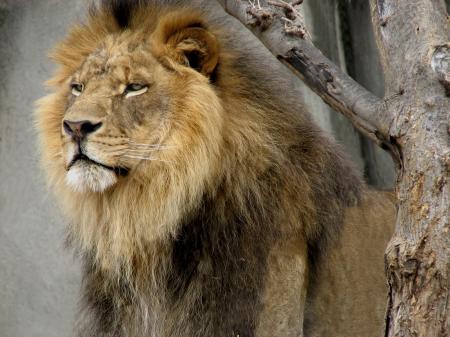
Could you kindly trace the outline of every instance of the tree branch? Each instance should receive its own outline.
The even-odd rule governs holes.
[[[331,107],[349,118],[355,127],[363,134],[382,147],[389,150],[398,165],[401,160],[396,145],[392,143],[389,135],[390,127],[393,119],[388,106],[391,102],[377,97],[368,91],[341,70],[314,46],[304,25],[303,19],[296,8],[302,1],[287,2],[282,0],[217,0],[228,13],[237,18],[258,37],[269,50],[281,61],[285,64]]]

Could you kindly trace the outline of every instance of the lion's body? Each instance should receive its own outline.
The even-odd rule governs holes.
[[[374,192],[369,192],[359,206],[347,210],[343,228],[336,244],[330,247],[317,272],[314,283],[309,287],[305,315],[305,336],[311,337],[332,336],[375,336],[382,336],[387,302],[387,287],[384,270],[384,252],[388,241],[392,234],[395,211],[392,195],[388,193]]]
[[[93,337],[298,336],[302,335],[304,311],[307,319],[305,330],[318,334],[349,331],[357,336],[377,335],[372,326],[381,326],[380,304],[367,312],[373,313],[369,323],[334,323],[335,315],[358,314],[354,303],[326,305],[341,288],[356,289],[370,297],[367,308],[383,303],[382,252],[391,224],[386,221],[394,212],[389,200],[380,213],[368,210],[379,198],[366,191],[358,175],[337,146],[316,127],[308,115],[297,106],[289,93],[278,95],[271,82],[247,62],[249,56],[232,47],[227,31],[213,31],[197,11],[147,5],[127,11],[126,1],[117,1],[118,7],[110,6],[94,11],[86,25],[78,26],[56,50],[54,57],[61,67],[51,83],[57,88],[56,93],[42,100],[38,117],[45,166],[52,184],[71,222],[69,239],[84,259],[84,283],[83,306],[77,329],[80,337]],[[362,264],[376,260],[369,273],[346,276],[350,271],[331,262],[347,256],[373,230],[381,236],[358,252]],[[327,284],[330,275],[340,274],[336,289]],[[376,218],[383,226],[371,227]],[[84,129],[75,129],[84,121]]]

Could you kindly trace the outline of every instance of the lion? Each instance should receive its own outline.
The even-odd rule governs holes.
[[[226,27],[208,20],[208,15],[192,7],[161,1],[123,1],[106,1],[92,7],[86,22],[75,26],[51,55],[60,66],[50,82],[54,92],[40,100],[37,117],[43,163],[49,182],[69,222],[68,242],[83,260],[82,301],[75,334],[81,337],[173,337],[374,336],[382,330],[386,291],[383,274],[383,251],[392,230],[394,208],[390,195],[368,190],[357,172],[338,145],[317,126],[301,105],[295,104],[294,93],[284,92],[275,85],[282,79],[276,74],[269,75],[249,60],[255,57],[234,39]]]

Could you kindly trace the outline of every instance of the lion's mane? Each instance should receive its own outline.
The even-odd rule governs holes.
[[[276,87],[285,80],[264,70],[265,61],[256,57],[251,46],[241,46],[219,22],[209,23],[201,12],[177,6],[170,7],[131,1],[110,1],[91,11],[88,22],[74,27],[67,38],[57,46],[52,58],[61,66],[50,82],[56,92],[41,100],[37,118],[44,164],[50,183],[70,220],[69,241],[84,258],[84,308],[79,328],[83,336],[116,336],[113,331],[127,330],[127,336],[140,336],[144,330],[155,336],[222,336],[223,330],[233,324],[241,336],[251,336],[261,304],[251,298],[260,298],[269,249],[278,241],[296,235],[304,236],[308,247],[308,260],[313,264],[329,241],[338,236],[346,207],[357,204],[362,186],[359,176],[345,158],[340,148],[317,127],[295,98]],[[66,171],[61,156],[61,125],[67,106],[67,80],[109,35],[121,35],[133,39],[132,31],[164,35],[184,25],[201,26],[216,35],[220,46],[218,63],[210,77],[191,73],[190,82],[171,93],[175,108],[182,112],[172,126],[172,143],[178,146],[164,154],[165,163],[151,163],[121,179],[118,184],[103,192],[75,193],[65,182]]]

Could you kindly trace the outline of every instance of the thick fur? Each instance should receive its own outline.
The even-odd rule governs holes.
[[[188,337],[199,336],[297,336],[301,334],[308,282],[324,258],[324,251],[338,242],[348,207],[356,208],[366,198],[361,180],[338,146],[319,130],[306,113],[287,96],[278,95],[270,78],[252,65],[247,55],[234,46],[224,27],[212,26],[201,12],[184,7],[140,1],[110,1],[92,10],[87,23],[76,26],[54,51],[53,58],[61,67],[50,81],[56,92],[40,100],[37,118],[44,163],[50,182],[70,221],[69,241],[82,256],[84,263],[84,288],[82,309],[77,327],[78,335],[85,337],[128,336]],[[63,130],[63,120],[88,120],[103,125],[80,145],[83,153],[103,166],[84,161],[71,166],[75,145]],[[139,96],[126,98],[124,91],[127,83],[143,82],[149,89]],[[84,91],[78,96],[71,95],[70,83],[83,83]],[[312,312],[309,321],[319,319]]]
[[[343,229],[336,241],[327,250],[326,258],[322,260],[315,276],[308,290],[308,297],[305,310],[305,336],[311,337],[332,336],[381,336],[384,332],[383,320],[387,302],[387,289],[384,270],[384,252],[388,241],[392,234],[395,214],[394,200],[391,193],[372,192],[366,192],[359,206],[347,209]]]

